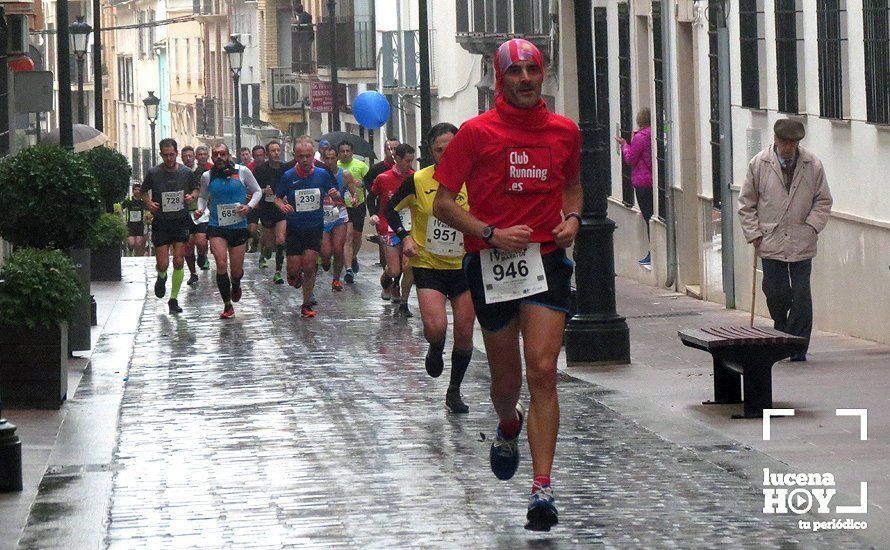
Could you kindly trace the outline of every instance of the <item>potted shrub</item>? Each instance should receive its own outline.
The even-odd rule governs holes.
[[[91,171],[98,185],[104,208],[106,213],[112,213],[114,209],[114,204],[124,200],[127,196],[132,171],[126,157],[114,149],[102,146],[81,153],[90,166]]]
[[[89,240],[89,247],[91,251],[91,281],[120,281],[122,277],[121,262],[121,250],[128,234],[126,226],[118,213],[106,213],[99,218],[94,226],[94,230]]]
[[[21,248],[12,253],[0,271],[0,402],[24,407],[59,408],[67,395],[67,319],[80,300],[80,287],[71,260],[60,251]]]
[[[90,349],[90,254],[85,245],[102,210],[99,189],[86,158],[60,147],[39,145],[25,149],[0,161],[0,202],[3,206],[3,214],[0,218],[0,236],[18,247],[55,248],[65,251],[74,262],[81,288],[80,301],[69,318],[69,351]]]

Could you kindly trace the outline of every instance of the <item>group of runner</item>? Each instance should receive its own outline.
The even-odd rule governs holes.
[[[283,285],[285,261],[287,283],[301,292],[300,315],[306,319],[316,316],[314,291],[319,264],[332,275],[331,291],[342,291],[341,272],[347,285],[356,279],[366,204],[380,249],[382,297],[398,305],[397,312],[410,316],[407,303],[409,288],[416,285],[424,336],[429,345],[424,366],[432,378],[443,374],[447,324],[446,303],[453,311],[453,345],[446,407],[454,413],[467,413],[459,390],[472,357],[474,321],[478,317],[491,372],[491,398],[499,420],[490,455],[490,466],[497,479],[512,479],[519,464],[518,436],[526,422],[534,477],[525,528],[546,531],[559,522],[550,478],[559,424],[556,365],[569,306],[572,265],[565,252],[581,227],[580,134],[575,122],[549,111],[540,95],[545,69],[540,51],[529,42],[513,38],[499,47],[494,59],[498,92],[493,109],[464,123],[460,130],[446,122],[433,127],[426,138],[434,165],[414,172],[415,148],[392,139],[386,142],[386,158],[372,167],[354,158],[348,141],[332,147],[304,136],[295,141],[292,163],[281,162],[281,144],[275,141],[232,156],[226,144],[214,145],[210,164],[202,151],[184,147],[178,164],[176,142],[169,138],[159,142],[163,163],[149,171],[133,199],[141,199],[153,216],[152,235],[157,261],[156,297],[165,297],[169,253],[172,246],[173,268],[169,312],[182,312],[177,300],[187,263],[196,282],[195,265],[206,269],[207,242],[215,258],[217,286],[224,305],[220,318],[231,318],[240,299],[246,244],[261,224],[260,266],[276,255],[273,283]],[[530,399],[527,413],[519,404],[524,355]]]

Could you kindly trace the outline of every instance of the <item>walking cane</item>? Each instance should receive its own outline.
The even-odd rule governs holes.
[[[753,328],[754,317],[755,313],[756,293],[756,276],[757,268],[758,250],[755,245],[753,257],[752,280],[752,291],[749,326]]]

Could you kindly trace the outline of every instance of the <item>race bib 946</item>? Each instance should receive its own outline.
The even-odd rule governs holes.
[[[528,147],[509,147],[505,149],[506,157],[506,185],[505,192],[512,194],[541,194],[549,191],[552,178],[552,160],[550,148],[546,147],[526,146]]]
[[[547,291],[548,287],[540,250],[540,243],[530,243],[528,248],[520,252],[506,252],[496,249],[486,249],[480,251],[480,259],[486,304],[490,304],[518,299]]]

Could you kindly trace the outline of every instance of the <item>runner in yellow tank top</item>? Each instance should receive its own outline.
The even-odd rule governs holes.
[[[385,213],[390,226],[403,242],[403,251],[413,269],[425,338],[429,343],[425,364],[428,375],[438,377],[444,369],[443,354],[448,323],[445,306],[446,300],[450,300],[454,318],[454,343],[451,360],[452,366],[449,385],[446,395],[446,406],[452,413],[466,413],[470,410],[461,398],[460,387],[471,358],[473,326],[475,320],[472,302],[462,267],[464,253],[463,234],[439,221],[432,215],[432,205],[439,184],[432,178],[436,166],[430,166],[415,173],[405,181],[393,196]],[[428,138],[433,159],[437,162],[458,129],[450,123],[441,123],[431,128]],[[410,231],[405,229],[399,212],[409,208],[412,222]],[[467,211],[469,209],[465,186],[457,199]]]

